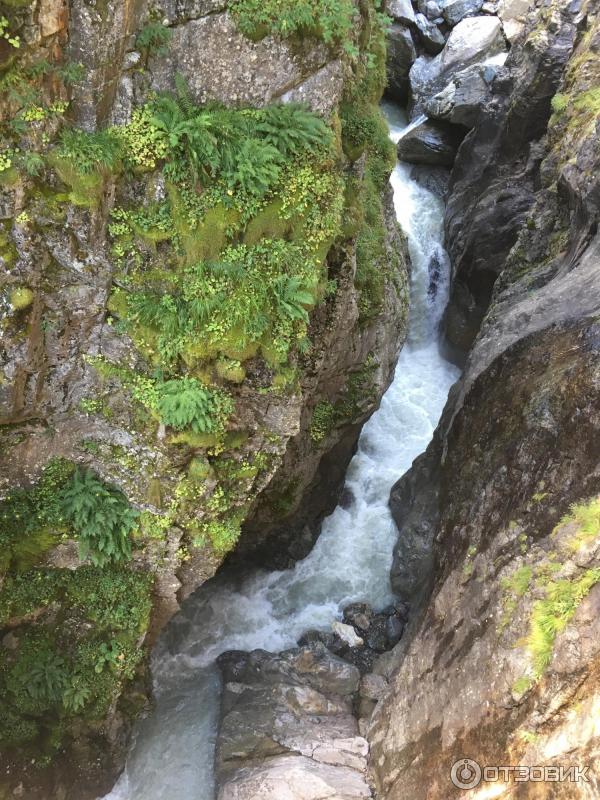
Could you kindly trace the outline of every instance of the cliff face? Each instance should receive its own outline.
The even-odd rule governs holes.
[[[407,310],[407,256],[384,189],[393,157],[376,107],[385,74],[382,32],[372,3],[340,4],[347,45],[323,24],[279,31],[276,16],[256,29],[244,2],[167,2],[147,8],[143,2],[41,2],[0,4],[2,32],[0,55],[3,146],[0,152],[0,326],[0,489],[2,493],[0,583],[2,772],[11,790],[23,782],[27,797],[83,797],[109,787],[123,750],[129,720],[144,702],[145,651],[183,598],[210,577],[235,546],[285,561],[305,553],[335,498],[362,423],[376,407],[389,381],[404,335]],[[305,104],[331,124],[332,134],[303,109],[283,129],[305,126],[305,149],[292,140],[259,156],[247,120],[275,120],[234,109],[266,106],[279,100]],[[200,139],[192,141],[194,124],[208,126],[203,141],[246,136],[244,164],[253,163],[259,176],[238,173],[226,183],[224,161],[191,167]],[[224,313],[190,305],[216,288]],[[15,750],[50,768],[25,769]],[[23,682],[33,668],[40,674],[33,692]],[[284,534],[305,531],[300,545]],[[205,264],[222,266],[207,278]],[[311,510],[301,518],[295,513],[301,504]],[[137,690],[121,691],[135,677]],[[332,457],[339,471],[328,474]]]
[[[598,49],[600,42],[596,4],[545,4],[532,11],[525,35],[512,46],[504,98],[487,108],[461,147],[451,181],[447,223],[456,272],[455,291],[477,296],[482,269],[493,286],[488,310],[430,448],[395,487],[390,500],[400,531],[393,572],[394,587],[412,606],[412,628],[389,658],[382,659],[377,669],[390,678],[390,688],[376,708],[369,731],[372,770],[379,798],[446,798],[454,791],[450,778],[451,765],[462,756],[484,765],[592,765],[597,762],[598,630],[600,520],[598,510],[600,433],[598,312],[600,308],[598,213]],[[588,783],[514,783],[493,785],[499,796],[540,797],[584,797],[599,791],[591,771]],[[493,787],[483,781],[471,796],[487,796]]]

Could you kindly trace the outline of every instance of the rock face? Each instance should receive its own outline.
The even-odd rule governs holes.
[[[89,587],[76,598],[93,610],[82,618],[60,583],[95,569],[79,555],[78,541],[60,525],[50,533],[39,522],[33,551],[11,563],[3,515],[0,533],[0,639],[10,626],[16,648],[3,650],[0,683],[3,693],[8,666],[15,669],[27,641],[62,648],[55,654],[60,687],[67,683],[60,669],[73,658],[82,637],[93,636],[98,659],[86,663],[92,674],[100,661],[99,687],[118,675],[102,706],[66,713],[56,686],[47,700],[53,711],[11,716],[26,693],[13,689],[0,714],[0,794],[23,791],[30,800],[82,800],[108,792],[123,758],[130,721],[146,702],[145,656],[156,635],[191,591],[213,576],[239,535],[242,516],[248,520],[241,539],[254,554],[262,544],[285,563],[306,554],[318,532],[321,517],[334,505],[360,430],[387,387],[406,331],[408,258],[381,180],[371,184],[370,208],[377,207],[376,253],[368,263],[372,284],[358,274],[356,237],[369,234],[364,212],[365,175],[372,167],[371,143],[340,140],[330,171],[350,185],[343,223],[317,256],[324,267],[319,303],[295,308],[303,319],[310,309],[310,335],[286,367],[274,353],[271,366],[255,351],[225,362],[230,372],[197,372],[198,362],[176,365],[177,378],[216,383],[232,397],[231,425],[221,438],[200,434],[182,441],[173,427],[159,420],[152,393],[156,361],[148,349],[148,331],[135,341],[123,327],[123,310],[112,303],[129,274],[117,239],[124,231],[141,269],[139,292],[149,289],[150,261],[170,281],[163,213],[170,217],[177,203],[160,157],[132,170],[99,168],[69,183],[82,160],[71,157],[61,173],[57,166],[58,129],[74,126],[90,133],[113,124],[125,127],[155,89],[174,88],[178,72],[188,79],[187,104],[215,98],[232,108],[284,100],[303,102],[325,117],[345,113],[345,131],[363,118],[350,117],[352,89],[362,86],[360,109],[373,122],[384,80],[383,33],[369,4],[357,16],[352,31],[360,47],[352,66],[343,48],[309,35],[293,39],[271,35],[255,41],[241,35],[225,2],[214,0],[164,1],[149,8],[142,2],[70,3],[40,1],[10,6],[10,32],[19,34],[21,65],[1,36],[0,61],[14,79],[38,62],[51,65],[31,74],[39,83],[40,110],[22,135],[15,126],[15,164],[0,156],[0,325],[0,502],[15,489],[34,493],[44,469],[58,459],[92,470],[139,514],[131,560],[113,570],[146,582],[140,625],[129,632],[127,665],[119,638],[129,616],[121,611],[117,623],[103,610],[105,626],[99,629],[96,591]],[[249,203],[243,226],[235,233],[224,221],[237,188],[226,193],[214,217],[190,231],[183,211],[176,237],[179,254],[205,239],[186,266],[206,261],[206,242],[238,245],[268,241],[289,244],[291,231],[277,209]],[[49,738],[57,758],[48,769],[29,769],[31,754],[42,745],[46,764]],[[4,120],[24,111],[2,87],[0,111]],[[16,161],[16,152],[42,154],[35,176]],[[145,220],[135,231],[115,215],[136,209]],[[188,197],[202,218],[206,194],[197,182]],[[224,508],[236,508],[237,522],[231,527],[219,517]],[[148,128],[134,133],[134,146],[147,147]],[[39,737],[30,715],[50,720]],[[48,579],[53,596],[35,594],[35,587]],[[296,195],[310,189],[311,178],[303,174]],[[217,516],[212,538],[199,528]],[[322,428],[317,426],[321,410],[332,411]],[[12,602],[25,604],[25,613],[12,614]],[[31,590],[25,601],[12,582]],[[118,599],[101,580],[109,604]],[[119,698],[122,683],[131,687],[127,697]],[[22,523],[31,528],[38,509]],[[52,507],[46,494],[39,506]]]
[[[596,765],[598,740],[593,721],[599,698],[600,518],[598,514],[600,431],[599,240],[598,106],[590,102],[598,77],[598,19],[576,6],[557,3],[548,7],[543,21],[533,12],[527,37],[508,60],[513,77],[505,102],[482,121],[462,146],[450,189],[450,242],[472,230],[473,217],[453,215],[456,189],[482,207],[478,185],[486,169],[493,173],[483,181],[489,190],[517,192],[522,182],[529,212],[516,205],[497,229],[496,280],[487,314],[468,356],[463,377],[452,392],[431,446],[392,491],[391,504],[400,532],[393,570],[394,588],[411,603],[414,623],[390,657],[383,658],[375,671],[390,679],[390,687],[379,701],[367,732],[377,796],[383,800],[442,800],[455,792],[450,779],[452,763],[468,757],[483,765]],[[597,791],[592,774],[588,783],[554,785],[556,797],[587,797]],[[512,797],[514,786],[483,782],[476,795]],[[492,161],[480,159],[484,140],[504,142]],[[548,783],[523,786],[524,797],[548,796]],[[502,230],[509,222],[514,239],[503,248]],[[484,228],[479,228],[472,247],[485,245]],[[558,91],[547,132],[549,98]],[[486,223],[492,226],[502,208],[500,201]],[[471,169],[463,159],[471,152]]]
[[[497,77],[498,71],[497,67],[475,64],[455,74],[451,82],[443,89],[428,100],[425,105],[425,111],[430,118],[440,119],[469,128],[474,127],[479,117],[481,109],[492,98],[492,84]]]
[[[225,680],[217,761],[220,800],[238,800],[248,797],[258,800],[365,800],[372,795],[366,780],[368,744],[358,733],[357,723],[352,711],[352,697],[358,692],[360,676],[357,669],[332,655],[320,644],[274,655],[261,651],[249,653],[224,653],[218,660]]]
[[[457,349],[465,350],[471,343],[487,307],[494,283],[533,203],[535,182],[543,152],[536,143],[544,133],[551,111],[550,102],[557,89],[565,65],[572,51],[577,33],[576,12],[565,10],[562,14],[555,10],[556,26],[545,30],[543,36],[530,33],[524,46],[513,50],[506,64],[511,76],[508,87],[498,86],[494,101],[481,116],[477,126],[463,142],[453,174],[445,224],[448,250],[453,264],[454,276],[446,327],[448,339]]]

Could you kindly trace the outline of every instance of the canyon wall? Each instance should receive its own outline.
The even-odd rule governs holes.
[[[385,185],[394,160],[377,107],[385,74],[383,31],[372,2],[342,4],[340,21],[348,23],[345,42],[313,25],[287,35],[273,27],[250,31],[244,2],[101,2],[0,3],[0,105],[4,140],[0,152],[0,487],[0,640],[0,757],[2,794],[81,799],[109,789],[124,756],[130,722],[147,702],[147,650],[184,598],[209,578],[235,546],[264,560],[290,561],[309,550],[322,518],[336,501],[359,431],[388,386],[406,328],[408,259]],[[191,184],[166,153],[203,103],[229,126],[246,124],[245,111],[226,117],[226,109],[260,108],[281,101],[305,105],[332,125],[328,152],[315,157],[307,151],[284,163],[285,176],[258,201],[237,183],[225,188],[208,172]],[[173,359],[171,349],[183,341],[130,313],[135,297],[157,291],[182,307],[191,271],[234,250],[272,265],[281,253],[317,279],[305,288],[284,272],[267,276],[261,285],[287,287],[277,331],[255,342],[220,342],[208,353],[199,334]],[[195,429],[161,417],[156,392],[170,387],[214,409]],[[157,92],[171,92],[171,120],[151,121]]]
[[[451,765],[462,757],[490,766],[511,765],[589,766],[588,783],[475,783],[468,797],[589,797],[598,794],[598,763],[600,522],[598,496],[600,481],[599,327],[600,293],[598,76],[600,37],[597,3],[540,2],[530,12],[525,30],[516,38],[500,78],[459,149],[450,181],[446,221],[448,246],[453,258],[454,280],[447,324],[458,348],[470,345],[462,378],[454,388],[431,445],[393,489],[390,503],[400,531],[392,574],[395,591],[411,606],[411,624],[401,643],[375,667],[390,683],[370,722],[371,767],[378,798],[446,798],[457,791],[451,783]]]

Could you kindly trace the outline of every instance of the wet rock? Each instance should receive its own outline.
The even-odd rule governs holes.
[[[335,654],[340,654],[346,651],[348,646],[338,635],[330,632],[315,630],[310,630],[303,634],[298,641],[299,647],[312,646],[317,643],[321,643],[331,652]]]
[[[387,70],[388,81],[387,92],[402,103],[407,101],[410,87],[409,80],[410,69],[416,58],[416,52],[411,33],[409,29],[399,24],[393,24],[388,31],[388,47]]]
[[[397,150],[399,159],[410,163],[430,165],[453,166],[459,144],[464,136],[464,132],[459,128],[444,123],[432,122],[426,122],[411,131],[398,142]]]
[[[352,490],[347,486],[345,486],[340,497],[339,504],[343,509],[349,509],[353,504],[355,500],[354,494]]]
[[[343,614],[343,619],[346,624],[352,625],[360,631],[367,631],[373,617],[373,609],[368,604],[360,603],[355,603],[345,607]]]
[[[422,165],[415,165],[411,171],[411,177],[420,185],[422,185],[438,197],[445,200],[447,194],[450,177],[450,170],[443,167],[429,167]]]
[[[404,631],[405,623],[398,617],[392,616],[387,619],[385,629],[387,649],[395,646],[400,640]]]
[[[483,4],[483,0],[444,0],[443,4],[442,13],[445,20],[450,27],[454,27],[463,19],[478,14]]]
[[[492,98],[492,85],[497,73],[498,67],[476,64],[456,73],[448,84],[443,89],[428,100],[425,105],[425,110],[429,117],[443,120],[470,128],[474,127],[482,107]]]
[[[426,52],[432,55],[440,53],[444,47],[446,41],[445,38],[437,26],[427,18],[424,14],[418,13],[415,17],[415,22],[418,32],[419,38]]]
[[[453,28],[442,51],[434,59],[418,58],[411,69],[409,76],[412,94],[418,105],[424,103],[427,98],[441,89],[452,79],[453,75],[473,63],[483,61],[487,58],[506,51],[506,46],[500,21],[495,17],[482,16],[464,19]]]
[[[369,648],[377,653],[381,653],[388,649],[387,624],[389,620],[385,615],[379,614],[374,617],[365,636],[365,644]]]
[[[350,648],[358,647],[364,643],[362,638],[356,634],[355,630],[351,625],[347,625],[338,621],[334,621],[332,624],[332,631],[339,636],[343,641],[347,643]]]
[[[217,752],[217,767],[220,786],[219,799],[238,798],[251,790],[251,797],[273,800],[285,797],[299,797],[315,800],[324,796],[356,798],[368,798],[370,794],[365,780],[367,744],[358,733],[357,722],[352,713],[351,695],[357,691],[359,684],[358,670],[333,656],[321,647],[289,650],[278,655],[257,651],[245,654],[223,654],[218,662],[223,671],[224,684],[221,721]]]
[[[428,0],[425,6],[425,14],[428,19],[433,20],[439,19],[442,15],[442,6],[435,0]]]
[[[386,7],[386,12],[394,20],[405,25],[413,25],[415,21],[415,14],[410,0],[388,0]]]

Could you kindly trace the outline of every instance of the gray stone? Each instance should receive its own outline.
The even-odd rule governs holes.
[[[457,150],[463,135],[460,130],[448,124],[437,122],[425,122],[415,128],[405,136],[399,140],[397,150],[399,159],[410,163],[440,166],[451,166],[454,162]]]
[[[449,26],[453,27],[466,17],[470,17],[479,13],[483,4],[483,0],[443,0],[442,9],[442,15]]]
[[[446,41],[443,35],[437,26],[429,20],[424,14],[418,13],[415,17],[416,24],[422,44],[427,53],[434,55],[440,53],[444,47]]]
[[[390,16],[397,22],[410,25],[415,24],[415,14],[410,0],[388,0],[386,7],[386,13]]]
[[[332,630],[337,635],[352,648],[362,645],[365,641],[357,635],[353,627],[337,621],[332,622]]]
[[[393,24],[388,31],[387,90],[390,95],[401,102],[407,102],[410,88],[409,77],[410,70],[416,58],[416,51],[410,30],[399,24]]]
[[[445,120],[471,128],[475,125],[481,108],[492,96],[491,84],[496,72],[496,68],[475,64],[455,74],[449,84],[427,101],[425,110],[429,117]]]
[[[435,58],[429,59],[423,56],[418,58],[411,69],[409,77],[411,86],[411,92],[418,105],[426,100],[428,96],[442,89],[452,78],[455,73],[476,62],[480,62],[504,52],[506,48],[500,21],[494,17],[481,16],[462,20],[451,32],[444,48]]]
[[[360,697],[375,700],[379,700],[385,692],[388,686],[388,684],[383,676],[370,673],[362,677],[359,691]]]
[[[442,12],[441,7],[436,0],[428,0],[426,7],[425,16],[426,14],[427,18],[435,22],[437,20],[442,18]]]
[[[176,73],[180,73],[187,81],[194,100],[201,102],[216,99],[228,105],[264,105],[286,95],[288,99],[301,99],[316,110],[327,112],[340,100],[343,82],[340,62],[331,63],[327,47],[321,42],[307,43],[299,49],[288,41],[269,36],[255,43],[241,35],[229,13],[215,13],[175,27],[167,55],[150,58],[149,69],[152,77],[151,88],[158,90],[173,90]]]

